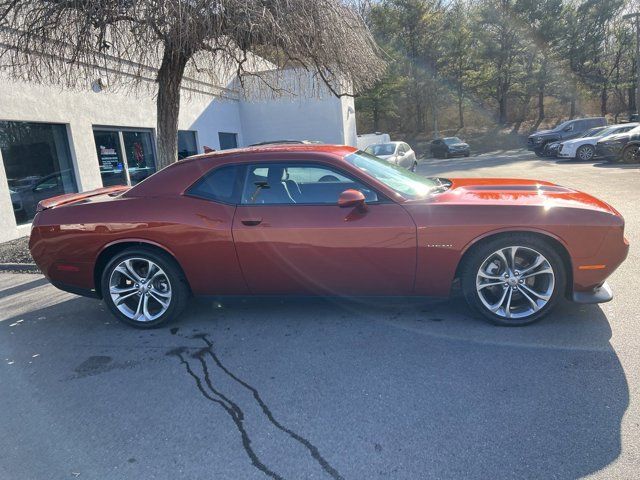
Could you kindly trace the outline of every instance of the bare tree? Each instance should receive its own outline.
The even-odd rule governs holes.
[[[150,77],[157,82],[157,122],[159,167],[165,166],[177,160],[177,133],[181,85],[186,71],[192,70],[219,82],[221,72],[233,72],[241,82],[250,77],[269,91],[279,92],[280,72],[294,70],[310,77],[314,85],[327,87],[335,96],[352,95],[374,84],[384,73],[384,66],[376,45],[358,13],[349,5],[339,0],[0,0],[0,64],[8,69],[14,77],[30,81],[78,86],[97,73],[119,82],[123,77],[136,82]]]

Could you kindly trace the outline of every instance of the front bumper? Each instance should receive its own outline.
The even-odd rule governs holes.
[[[613,298],[613,293],[610,287],[606,281],[600,286],[595,288],[591,291],[583,292],[578,292],[574,291],[572,295],[572,300],[577,303],[586,304],[590,304],[605,303],[611,301]]]

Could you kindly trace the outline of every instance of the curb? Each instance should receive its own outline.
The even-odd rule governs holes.
[[[32,263],[0,263],[0,272],[26,273],[31,273],[36,274],[41,273],[39,269],[36,264]]]

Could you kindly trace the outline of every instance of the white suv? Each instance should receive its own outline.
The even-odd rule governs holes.
[[[597,142],[605,137],[616,134],[624,133],[631,130],[640,125],[639,123],[626,123],[624,124],[619,124],[606,127],[597,127],[586,132],[580,137],[562,142],[559,146],[557,154],[558,157],[568,159],[575,159],[583,161],[590,161],[595,155],[595,146]]]

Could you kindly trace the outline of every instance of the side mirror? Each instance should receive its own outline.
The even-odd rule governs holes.
[[[365,197],[362,192],[354,189],[348,189],[341,193],[338,199],[338,206],[341,208],[345,208],[356,207],[362,210],[365,208]]]

